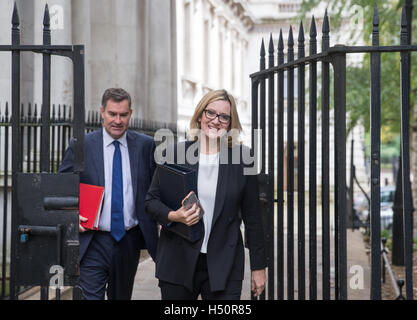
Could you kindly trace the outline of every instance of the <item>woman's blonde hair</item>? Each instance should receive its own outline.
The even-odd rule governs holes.
[[[192,140],[197,140],[197,136],[193,132],[197,129],[201,129],[201,123],[200,121],[203,113],[206,108],[210,103],[221,100],[229,102],[230,106],[230,115],[231,117],[228,129],[227,130],[229,134],[228,137],[228,146],[231,147],[235,143],[240,143],[239,138],[242,128],[239,118],[234,97],[225,90],[223,89],[221,90],[216,90],[208,92],[198,103],[190,122],[191,136]]]

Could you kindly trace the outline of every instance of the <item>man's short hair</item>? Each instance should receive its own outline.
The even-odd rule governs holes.
[[[109,88],[107,89],[106,89],[102,97],[101,107],[102,106],[104,110],[105,108],[108,100],[112,100],[116,102],[120,102],[124,100],[128,100],[129,108],[131,108],[131,97],[129,93],[123,89],[121,88]]]

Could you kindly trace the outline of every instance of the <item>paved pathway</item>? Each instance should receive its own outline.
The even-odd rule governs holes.
[[[356,230],[355,231],[347,230],[348,256],[347,276],[348,280],[348,299],[365,300],[369,299],[370,295],[369,285],[370,281],[369,260],[363,240],[360,231]],[[143,254],[139,265],[134,287],[132,299],[137,300],[158,300],[161,298],[157,280],[154,276],[155,272],[155,264],[147,254]],[[245,278],[242,291],[242,300],[250,300],[250,276],[248,252],[245,248]],[[321,284],[318,282],[317,287],[318,290],[317,295],[318,299],[321,299]],[[362,280],[358,277],[363,270],[363,287],[361,287],[361,282],[354,281],[355,279]],[[351,278],[355,288],[355,290],[350,287]],[[322,244],[318,237],[317,245]],[[318,258],[320,255],[320,249],[318,246]],[[322,275],[318,274],[316,278],[320,279]],[[320,264],[317,269],[320,273]],[[308,242],[306,246],[308,251]],[[351,270],[355,272],[350,273]]]

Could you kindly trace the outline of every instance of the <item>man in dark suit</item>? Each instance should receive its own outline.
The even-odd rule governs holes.
[[[132,290],[141,250],[147,248],[151,256],[155,257],[158,236],[156,223],[144,212],[144,200],[155,169],[154,154],[155,144],[151,137],[128,130],[129,121],[132,113],[130,96],[125,90],[118,88],[110,88],[104,92],[100,109],[103,128],[86,135],[84,147],[84,170],[80,175],[80,182],[105,187],[105,196],[98,231],[86,230],[80,224],[80,283],[85,299],[104,299],[106,290],[108,299],[131,299]],[[73,172],[73,146],[71,141],[58,172]],[[86,221],[85,217],[80,216],[80,221]]]

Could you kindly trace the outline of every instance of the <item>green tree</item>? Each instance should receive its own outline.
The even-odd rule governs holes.
[[[363,11],[363,25],[352,29],[351,38],[360,31],[364,45],[372,45],[372,22],[374,14],[374,6],[377,4],[379,20],[379,45],[400,45],[401,13],[404,1],[396,0],[333,0],[329,1],[311,0],[303,0],[300,13],[302,18],[306,17],[309,12],[323,2],[326,2],[330,20],[331,34],[337,32],[349,12],[352,18],[356,16],[355,8]],[[381,58],[381,132],[382,142],[393,143],[400,134],[400,118],[401,112],[400,89],[400,53],[382,53]],[[357,66],[347,66],[347,88],[346,105],[349,116],[348,123],[348,131],[357,125],[363,125],[369,133],[370,121],[370,54],[365,54],[361,64]],[[411,169],[413,176],[417,178],[417,78],[413,76],[417,61],[415,53],[411,54],[410,115],[411,141]],[[417,14],[413,14],[412,27],[412,43],[416,43]],[[417,179],[413,179],[412,190],[415,208],[417,208]]]

